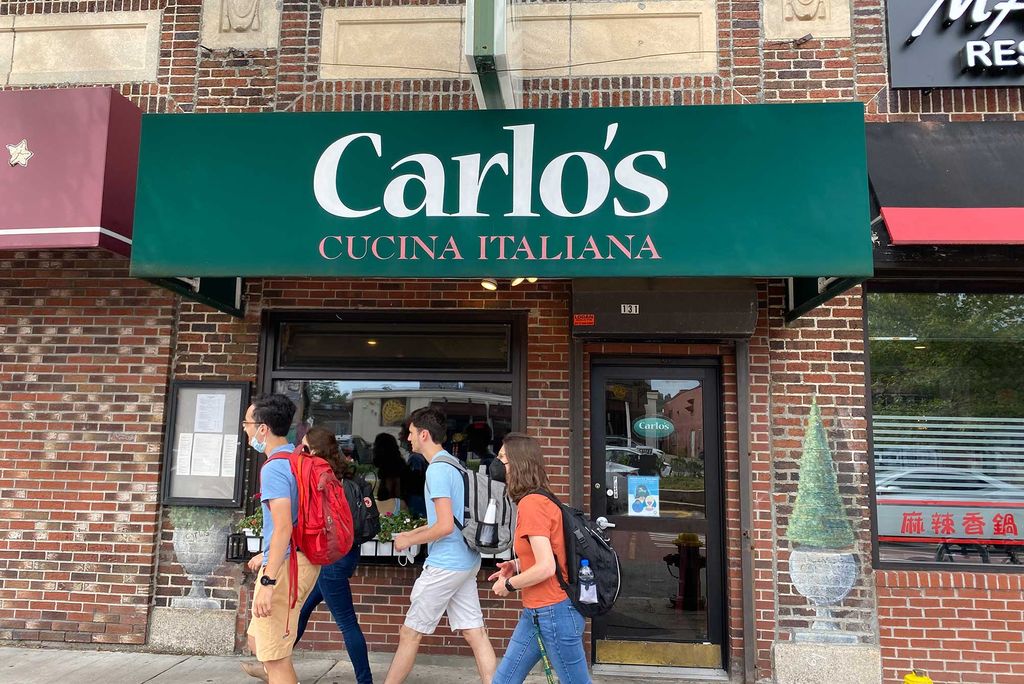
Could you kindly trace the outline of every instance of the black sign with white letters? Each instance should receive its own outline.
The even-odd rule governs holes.
[[[1024,0],[889,0],[887,10],[891,86],[895,88],[983,87],[1024,85]]]

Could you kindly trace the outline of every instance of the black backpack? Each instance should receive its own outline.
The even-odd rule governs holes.
[[[621,571],[618,556],[610,544],[582,511],[568,507],[550,492],[541,490],[537,492],[555,503],[561,509],[565,542],[568,577],[563,577],[556,558],[556,574],[558,581],[582,616],[591,618],[603,615],[610,611],[618,597],[621,586]],[[579,601],[580,593],[578,574],[581,559],[587,559],[594,574],[598,599],[598,603],[583,603]]]
[[[357,546],[376,537],[380,530],[380,514],[373,496],[372,486],[361,478],[343,478],[342,483],[351,510],[353,523],[353,544]]]

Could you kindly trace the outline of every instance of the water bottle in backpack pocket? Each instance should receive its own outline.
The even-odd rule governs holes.
[[[483,520],[478,527],[476,537],[476,541],[479,548],[487,549],[496,548],[498,541],[497,506],[495,499],[490,498]]]

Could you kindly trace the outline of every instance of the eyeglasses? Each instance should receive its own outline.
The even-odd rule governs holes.
[[[244,429],[244,426],[249,425],[253,425],[257,426],[263,423],[256,421],[243,421],[242,420],[241,425]]]

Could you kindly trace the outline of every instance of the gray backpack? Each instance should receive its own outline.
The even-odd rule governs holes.
[[[447,454],[439,454],[432,460],[453,466],[461,475],[464,485],[464,500],[463,523],[455,516],[455,525],[461,532],[465,542],[470,549],[483,554],[500,554],[512,547],[516,522],[516,506],[507,496],[505,484],[492,479],[489,475],[468,471],[461,461]],[[490,500],[495,500],[497,533],[495,543],[486,545],[481,542],[480,533]]]

